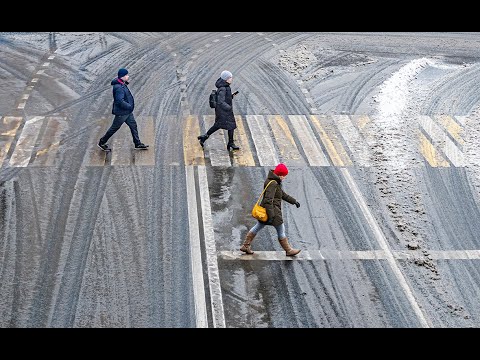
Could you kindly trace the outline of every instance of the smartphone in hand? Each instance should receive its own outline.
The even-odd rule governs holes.
[[[232,98],[240,92],[238,91],[234,91],[236,92],[232,93]]]

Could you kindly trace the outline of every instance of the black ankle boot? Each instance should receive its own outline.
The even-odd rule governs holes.
[[[230,141],[227,145],[227,149],[228,151],[233,150],[239,150],[240,148],[234,144],[233,140],[231,143]]]
[[[200,141],[200,145],[203,147],[204,147],[204,143],[209,137],[209,135],[205,134],[206,135],[201,135],[196,138]]]

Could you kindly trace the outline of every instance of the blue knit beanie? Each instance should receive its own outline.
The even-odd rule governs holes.
[[[118,70],[118,78],[121,78],[128,74],[128,70],[124,68],[122,68]]]

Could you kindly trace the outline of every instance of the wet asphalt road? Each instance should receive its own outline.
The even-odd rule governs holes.
[[[0,33],[0,327],[152,327],[169,328],[218,327],[240,328],[407,327],[478,327],[480,319],[478,299],[480,281],[479,204],[479,126],[480,35],[471,33]],[[303,251],[294,259],[285,257],[273,229],[264,229],[253,241],[254,256],[242,256],[238,250],[248,229],[254,224],[250,210],[260,192],[266,173],[280,160],[291,169],[283,189],[302,203],[299,209],[284,202],[284,219],[290,243]],[[94,145],[111,121],[111,80],[120,66],[129,69],[141,136],[152,146],[145,154],[132,149],[129,131],[124,127],[115,135],[114,152],[106,156]],[[229,154],[224,147],[225,135],[221,131],[208,140],[205,153],[200,150],[195,136],[208,128],[213,111],[208,106],[208,93],[224,68],[234,74],[232,88],[241,91],[234,101],[234,113],[240,117],[237,139],[243,149],[237,154]]]

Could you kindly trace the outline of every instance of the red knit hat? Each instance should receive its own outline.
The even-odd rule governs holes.
[[[274,175],[275,174],[278,176],[286,176],[288,174],[288,170],[285,164],[281,163],[277,165],[274,171]]]

